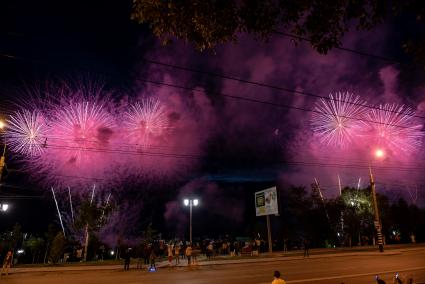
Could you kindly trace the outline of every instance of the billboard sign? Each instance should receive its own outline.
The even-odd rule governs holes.
[[[256,216],[275,215],[279,214],[278,209],[277,192],[276,187],[272,187],[255,193],[255,200]]]

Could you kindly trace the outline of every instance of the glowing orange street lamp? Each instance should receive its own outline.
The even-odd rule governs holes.
[[[385,154],[384,150],[381,149],[377,149],[375,152],[375,157],[378,158],[382,158],[386,155]]]

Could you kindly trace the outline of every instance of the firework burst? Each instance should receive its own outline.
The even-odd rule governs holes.
[[[365,102],[353,94],[348,92],[339,92],[334,95],[330,94],[328,99],[323,98],[317,101],[311,121],[312,129],[315,134],[323,144],[332,146],[343,147],[352,142],[355,137],[362,126],[361,119],[366,111]]]
[[[8,121],[8,127],[5,135],[8,145],[12,151],[31,157],[38,156],[45,151],[45,145],[48,133],[48,128],[44,118],[40,112],[36,111],[22,110],[23,111],[18,111],[11,115]]]
[[[141,104],[138,102],[131,106],[129,111],[125,115],[126,120],[125,124],[128,134],[129,139],[134,143],[141,146],[143,148],[151,145],[152,143],[151,139],[161,136],[168,127],[168,120],[164,106],[156,99],[149,98],[142,100]]]
[[[64,104],[59,104],[55,109],[52,116],[52,134],[49,139],[48,147],[62,151],[61,156],[65,156],[69,162],[76,162],[79,164],[83,162],[84,158],[88,158],[93,155],[109,146],[109,141],[112,135],[113,120],[109,113],[105,110],[103,103],[95,100],[85,100],[77,102],[68,102]]]
[[[415,112],[409,108],[402,106],[404,105],[388,104],[380,105],[379,108],[374,109],[367,113],[365,123],[366,135],[370,137],[373,141],[373,144],[377,147],[385,149],[389,151],[393,154],[401,153],[406,154],[410,154],[416,151],[421,147],[424,134],[421,124],[415,122]]]

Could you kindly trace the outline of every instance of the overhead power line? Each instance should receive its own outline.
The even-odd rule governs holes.
[[[352,105],[364,107],[369,109],[382,110],[378,107],[365,104],[352,102],[344,100],[340,100],[336,98],[332,98],[315,94],[314,93],[301,91],[294,89],[260,82],[248,80],[224,74],[207,71],[202,70],[189,67],[172,64],[154,60],[150,59],[141,59],[144,61],[151,64],[167,67],[174,69],[186,71],[224,79],[257,86],[285,92],[290,93],[302,95],[307,97],[311,97],[317,99],[323,99],[328,101],[341,102],[346,103]],[[425,116],[413,115],[409,116],[418,118],[425,119]],[[403,114],[399,112],[392,110],[386,110],[386,111],[397,114]]]
[[[300,111],[316,113],[321,114],[325,114],[334,115],[334,113],[324,113],[321,111],[301,107],[297,107],[292,105],[279,104],[277,103],[250,98],[227,94],[220,92],[214,92],[214,94],[233,99],[255,103],[277,107],[282,108],[299,110]],[[142,78],[138,78],[138,80],[149,83],[154,84],[172,87],[175,88],[204,93],[206,91],[194,88],[178,85],[167,83],[155,81],[148,79]],[[361,118],[354,117],[343,115],[339,115],[339,117],[354,120],[375,124],[388,125],[388,123]],[[410,129],[411,127],[404,126],[395,124],[390,125],[399,128]],[[401,112],[394,112],[399,114]],[[420,117],[424,119],[425,117]]]
[[[401,62],[391,58],[379,55],[369,53],[362,51],[357,50],[348,48],[342,46],[338,46],[336,47],[332,47],[335,49],[344,51],[358,55],[365,57],[368,57],[387,62],[395,64],[402,64]],[[292,34],[279,31],[275,31],[274,34],[299,40],[303,41],[312,42],[310,39]]]

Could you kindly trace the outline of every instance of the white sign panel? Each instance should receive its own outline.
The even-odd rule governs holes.
[[[273,188],[266,189],[255,193],[255,200],[256,216],[274,215],[278,214],[278,209],[277,192],[276,187],[271,187]]]

